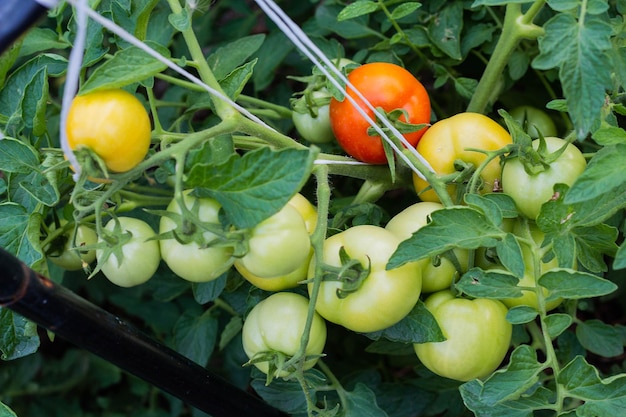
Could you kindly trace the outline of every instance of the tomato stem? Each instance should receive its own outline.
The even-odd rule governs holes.
[[[534,18],[544,5],[545,0],[536,0],[524,15],[521,10],[521,4],[515,3],[509,3],[506,7],[504,22],[501,35],[473,96],[467,108],[468,112],[484,113],[490,104],[490,100],[493,95],[499,80],[507,64],[512,53],[522,39],[535,39],[543,34],[543,28],[532,23]]]

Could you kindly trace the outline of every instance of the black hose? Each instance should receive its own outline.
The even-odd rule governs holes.
[[[0,37],[0,53],[4,52],[8,48],[31,26],[41,17],[46,13],[47,9],[43,6],[33,0],[1,0],[0,3]]]
[[[39,275],[5,250],[0,247],[0,305],[10,309],[72,343],[97,355],[126,371],[177,397],[186,403],[215,417],[285,417],[285,414],[250,394],[234,386],[208,370],[147,336],[117,317],[96,306],[67,289]]]

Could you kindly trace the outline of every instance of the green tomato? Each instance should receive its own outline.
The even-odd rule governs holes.
[[[216,279],[229,269],[232,264],[232,254],[233,250],[231,247],[211,246],[201,245],[194,241],[183,243],[173,238],[159,240],[162,258],[171,270],[178,276],[188,281],[195,282],[206,282]],[[216,200],[209,198],[196,198],[187,191],[183,196],[184,206],[191,210],[197,210],[196,215],[203,223],[219,225],[218,215],[221,207]],[[176,228],[176,223],[173,219],[162,215],[160,222],[160,234],[166,233]],[[174,198],[167,207],[167,211],[178,214],[183,212]],[[218,237],[210,231],[203,231],[202,238],[207,245]]]
[[[408,207],[393,217],[387,224],[385,228],[393,233],[402,240],[406,240],[414,233],[428,223],[428,216],[434,211],[445,208],[442,204],[434,202],[418,202]],[[441,256],[438,260],[432,259],[427,262],[422,262],[423,267],[422,272],[422,293],[430,293],[445,289],[450,287],[457,273],[457,269],[451,259],[445,256]],[[468,250],[454,249],[453,253],[461,268],[461,273],[467,271],[469,255]]]
[[[280,292],[274,294],[263,300],[252,308],[245,320],[242,331],[243,348],[248,358],[252,360],[266,353],[276,352],[291,357],[298,351],[304,331],[308,312],[309,300],[305,297],[296,293]],[[323,353],[327,335],[326,322],[315,312],[312,322],[308,342],[305,351],[306,355],[319,355]],[[269,361],[262,361],[253,363],[259,369],[267,375],[270,369]],[[315,357],[305,362],[304,369],[308,369],[314,366],[319,358]],[[276,376],[285,376],[289,373],[285,370],[281,370]]]
[[[420,361],[435,374],[459,381],[467,381],[488,376],[499,367],[509,349],[512,333],[512,325],[506,319],[507,309],[500,301],[488,299],[468,299],[456,298],[451,291],[445,290],[431,295],[425,300],[425,307],[433,314],[446,340],[442,342],[434,342],[414,344],[415,351]]]
[[[63,247],[61,251],[54,252],[48,255],[48,259],[53,263],[68,271],[72,271],[79,270],[91,263],[96,259],[96,250],[81,251],[81,247],[92,245],[97,242],[98,237],[94,229],[85,225],[79,225],[74,235],[70,234],[62,236],[63,242]],[[61,226],[68,222],[62,219]]]
[[[302,266],[303,262],[310,256],[311,242],[305,221],[296,208],[287,203],[280,211],[260,223],[252,229],[248,241],[248,252],[234,262],[237,269],[243,268],[252,274],[261,278],[271,278],[291,273]]]
[[[554,122],[546,112],[536,107],[526,105],[522,105],[514,108],[508,112],[510,116],[526,129],[526,131],[531,138],[535,139],[539,137],[539,131],[544,137],[551,136],[556,136],[558,133]]]
[[[119,259],[115,251],[104,259],[105,252],[101,249],[96,250],[96,258],[103,273],[110,282],[122,287],[132,287],[147,282],[154,274],[158,268],[161,259],[159,245],[156,240],[149,240],[155,237],[155,233],[151,226],[139,219],[127,217],[117,217],[121,230],[121,234],[130,234],[130,239],[122,245]],[[116,228],[116,221],[112,218],[105,227],[105,231],[114,232]],[[98,242],[105,242],[101,235]]]
[[[306,280],[309,264],[313,254],[312,246],[309,251],[309,254],[299,267],[287,274],[268,278],[259,277],[251,273],[239,263],[235,263],[235,267],[238,271],[245,279],[258,288],[268,291],[279,291],[295,287],[302,281]],[[315,206],[309,202],[307,198],[298,193],[287,203],[294,207],[302,217],[305,223],[306,228],[309,234],[312,234],[317,224],[317,211]]]
[[[325,143],[330,142],[335,139],[331,126],[329,112],[329,105],[331,97],[330,92],[317,90],[311,93],[310,102],[307,102],[307,97],[303,96],[293,102],[292,107],[293,107],[292,118],[295,127],[299,134],[306,140],[312,143]]]
[[[555,184],[562,183],[571,186],[586,167],[586,160],[578,148],[572,144],[568,144],[564,152],[543,171],[533,175],[527,173],[522,162],[516,157],[505,160],[502,172],[502,186],[503,192],[509,195],[514,201],[520,213],[532,220],[536,220],[542,205],[553,197]],[[566,144],[565,140],[555,137],[545,137],[548,152],[554,152]],[[536,139],[532,143],[533,148],[538,149],[540,141]]]
[[[375,332],[396,324],[410,312],[418,300],[421,292],[422,282],[421,275],[422,267],[421,263],[425,261],[412,262],[391,270],[386,270],[386,266],[401,240],[391,232],[381,227],[370,225],[358,225],[327,238],[323,247],[323,262],[333,267],[342,267],[340,252],[342,248],[350,258],[358,261],[364,269],[370,266],[370,272],[357,289],[341,299],[338,293],[342,291],[342,282],[335,280],[322,280],[316,304],[316,311],[328,321],[338,324],[356,332]],[[309,279],[313,279],[315,272],[315,258],[309,270]],[[313,290],[313,283],[308,283],[309,293]]]

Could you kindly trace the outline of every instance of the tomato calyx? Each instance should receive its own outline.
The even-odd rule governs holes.
[[[409,120],[409,113],[404,109],[395,109],[389,112],[385,112],[383,108],[377,107],[376,109],[378,113],[384,115],[391,124],[399,133],[404,134],[417,132],[431,125],[427,123],[414,124],[405,122],[405,120]],[[379,123],[379,128],[391,138],[395,136],[394,135],[389,128]],[[375,137],[380,135],[374,127],[369,127],[367,130],[367,135]]]
[[[331,94],[324,90],[313,90],[306,88],[301,97],[291,99],[291,107],[294,112],[303,114],[307,114],[314,118],[317,118],[319,114],[319,108],[328,105],[331,100]]]
[[[323,265],[323,280],[328,281],[340,281],[342,284],[341,288],[337,288],[336,293],[338,298],[343,299],[347,297],[352,293],[358,291],[364,280],[371,274],[371,261],[368,255],[368,265],[364,266],[361,262],[356,259],[351,258],[346,251],[344,245],[339,249],[339,254],[341,266],[337,267],[329,265]]]
[[[512,152],[508,157],[518,157],[528,175],[536,175],[549,169],[551,164],[559,158],[566,150],[570,143],[568,140],[559,148],[553,152],[549,152],[546,142],[545,137],[540,133],[538,138],[536,139],[539,144],[537,150],[531,145],[523,146],[519,146],[517,150]]]

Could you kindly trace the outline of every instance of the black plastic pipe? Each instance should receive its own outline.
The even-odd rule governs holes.
[[[46,13],[47,9],[43,6],[33,0],[0,0],[0,53],[4,52],[8,48],[31,26],[41,17]]]
[[[260,399],[236,387],[220,377],[169,348],[159,343],[117,317],[35,272],[4,249],[0,248],[0,305],[13,311],[49,330],[64,339],[99,356],[126,371],[175,396],[184,402],[215,417],[286,417],[284,413],[271,407]]]

